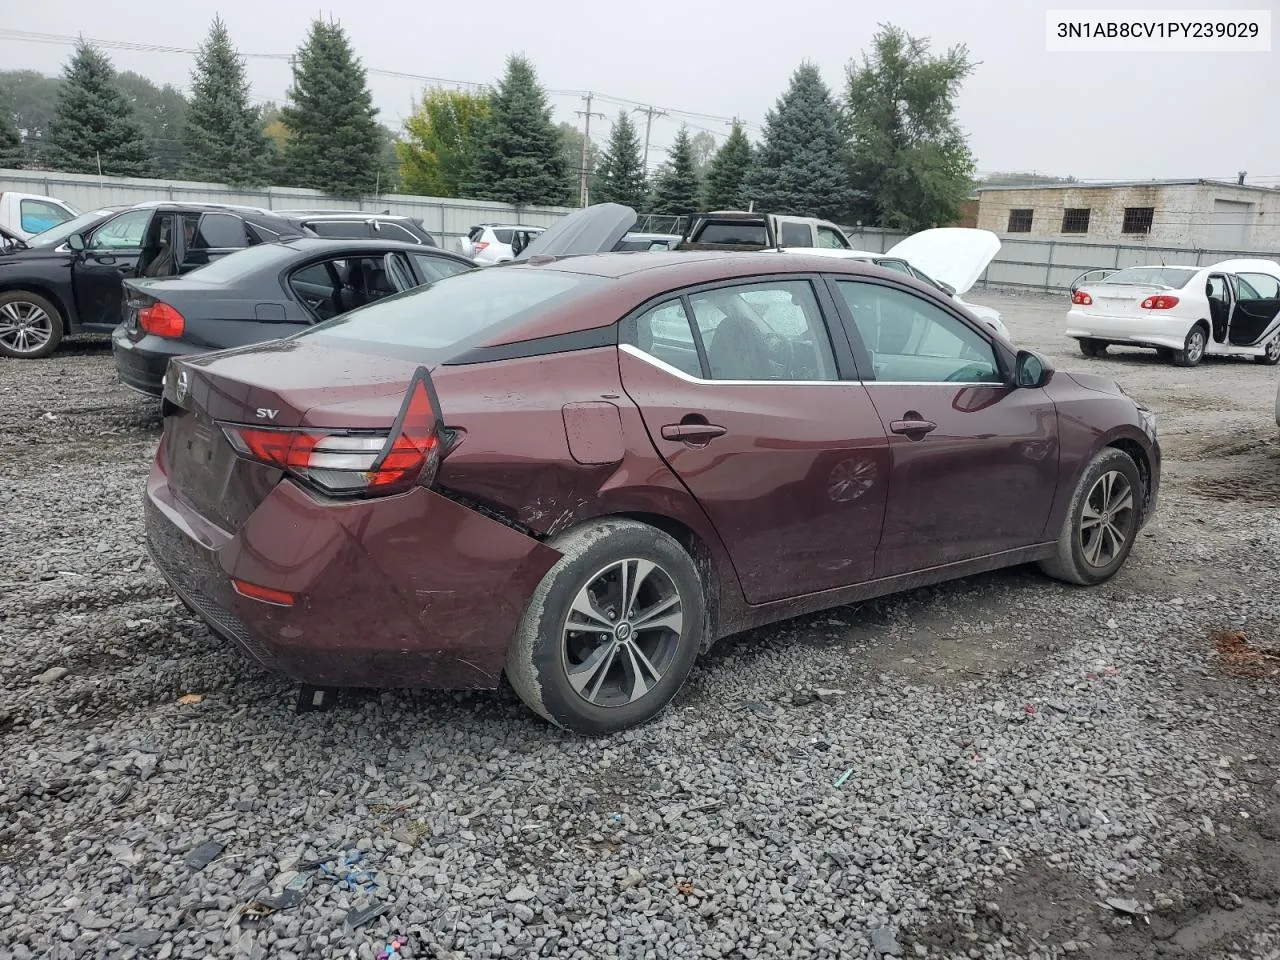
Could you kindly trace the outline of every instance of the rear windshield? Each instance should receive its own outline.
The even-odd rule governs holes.
[[[763,246],[768,244],[766,228],[763,224],[713,222],[706,225],[695,238],[695,242],[702,244],[737,244]]]
[[[219,258],[186,274],[207,283],[234,283],[274,264],[284,265],[295,258],[295,251],[286,245],[275,243],[266,243],[242,249]]]
[[[1193,269],[1160,267],[1132,267],[1123,269],[1104,278],[1099,282],[1109,284],[1138,285],[1151,285],[1162,286],[1172,289],[1178,289],[1186,285],[1198,271]]]
[[[297,336],[336,338],[375,344],[430,349],[453,347],[471,336],[515,326],[532,315],[606,283],[602,278],[547,270],[500,267],[457,274],[358,309],[317,325]]]

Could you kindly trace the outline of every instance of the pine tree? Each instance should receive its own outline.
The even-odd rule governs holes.
[[[114,176],[144,176],[150,171],[146,138],[128,101],[117,87],[115,73],[110,60],[100,51],[82,40],[65,68],[50,135],[51,149],[49,160],[56,169],[77,173],[99,173]]]
[[[592,203],[615,202],[641,212],[647,204],[648,190],[638,134],[627,112],[623,109],[613,125],[607,147],[596,169],[596,175],[591,194]]]
[[[571,202],[570,180],[566,167],[561,133],[552,121],[545,92],[539,84],[533,67],[526,58],[514,55],[508,58],[506,73],[491,97],[489,118],[485,123],[473,177],[466,186],[466,196],[520,205],[561,205]]]
[[[930,55],[927,41],[911,37],[897,27],[888,26],[875,35],[872,54],[858,67],[851,64],[848,70],[847,108],[853,141],[851,161],[852,180],[862,190],[856,208],[863,220],[893,229],[911,232],[954,221],[972,185],[974,162],[962,131],[956,122],[954,101],[962,82],[974,69],[965,47],[954,47],[941,56]]]
[[[250,86],[246,76],[244,62],[233,46],[225,23],[216,15],[206,39],[199,49],[192,77],[192,90],[183,137],[187,152],[185,175],[193,180],[240,185],[257,185],[265,182],[268,147],[259,111],[249,103]]]
[[[839,218],[847,214],[854,199],[848,172],[848,157],[838,109],[816,66],[805,62],[793,74],[789,87],[766,117],[763,140],[756,157],[756,164],[746,182],[747,199],[754,201],[756,209],[782,214]]]
[[[23,161],[23,150],[21,136],[12,113],[8,108],[7,104],[0,103],[0,168],[13,169],[19,168]]]
[[[691,141],[687,128],[682,125],[669,151],[667,160],[655,183],[649,212],[660,215],[683,216],[697,210],[700,186]]]
[[[704,185],[703,204],[706,210],[728,210],[745,208],[747,203],[744,193],[744,185],[753,161],[752,147],[741,124],[735,122],[728,138],[715,154],[711,161]]]
[[[377,189],[384,156],[384,137],[377,122],[365,68],[355,55],[341,24],[316,20],[297,54],[289,100],[280,113],[290,135],[286,143],[284,161],[294,185],[318,189],[335,196],[352,197],[373,193]]]

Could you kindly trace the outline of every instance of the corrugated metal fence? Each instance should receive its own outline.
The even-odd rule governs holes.
[[[386,212],[422,218],[425,228],[449,247],[473,225],[487,221],[513,221],[548,226],[573,208],[515,206],[490,202],[393,194],[355,200],[338,200],[311,189],[289,188],[236,189],[222,185],[182,181],[104,177],[53,172],[0,170],[0,190],[54,195],[83,210],[155,200],[227,203],[274,209],[323,209]],[[1076,277],[1088,270],[1160,263],[1175,265],[1206,265],[1237,257],[1280,259],[1280,251],[1214,250],[1131,244],[1005,237],[1001,250],[980,281],[980,288],[1007,288],[1046,292],[1065,292]],[[900,232],[862,227],[844,228],[856,248],[884,253],[906,235]],[[641,217],[640,229],[667,231],[677,227],[669,218]]]

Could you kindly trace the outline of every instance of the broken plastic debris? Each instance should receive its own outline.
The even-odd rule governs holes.
[[[203,699],[203,695],[199,694],[188,694],[180,697],[176,702],[180,705],[192,705],[201,703]]]
[[[833,782],[833,787],[840,788],[848,781],[854,771],[854,768],[849,768]]]
[[[389,904],[383,902],[373,904],[366,907],[353,909],[346,915],[345,924],[351,929],[355,929],[368,922],[386,913],[389,908]]]
[[[1026,714],[1031,715],[1035,715],[1037,712],[1037,708],[1032,704],[1028,703],[1023,705],[1023,710]]]
[[[188,853],[185,859],[186,864],[192,871],[200,871],[215,859],[224,850],[224,844],[218,841],[211,840],[203,843]]]
[[[1135,899],[1112,897],[1106,900],[1105,904],[1098,905],[1108,907],[1116,912],[1128,915],[1141,917],[1149,923],[1148,915],[1152,908],[1149,904],[1141,903]]]
[[[408,938],[404,936],[398,936],[391,939],[376,955],[376,960],[396,960],[401,956],[400,952],[408,943]]]

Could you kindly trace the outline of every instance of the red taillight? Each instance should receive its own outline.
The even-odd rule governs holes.
[[[473,253],[479,253],[486,249],[489,243],[485,241],[475,241],[473,244]]]
[[[1175,296],[1163,295],[1155,295],[1145,299],[1141,304],[1142,309],[1159,310],[1169,309],[1175,306],[1179,303],[1179,298]]]
[[[294,597],[291,593],[254,584],[241,580],[232,578],[232,585],[236,592],[242,596],[278,606],[291,607],[294,603]]]
[[[1076,305],[1091,305],[1093,302],[1091,297],[1086,291],[1078,290],[1072,295],[1072,303]]]
[[[409,489],[415,484],[428,485],[433,480],[440,450],[440,418],[424,373],[415,377],[391,432],[341,432],[263,428],[238,425],[223,425],[224,432],[239,455],[287,471],[329,495],[385,495]]]
[[[185,320],[181,313],[168,304],[158,302],[141,308],[138,313],[138,321],[141,328],[148,333],[165,338],[177,338],[183,335],[185,328]]]

